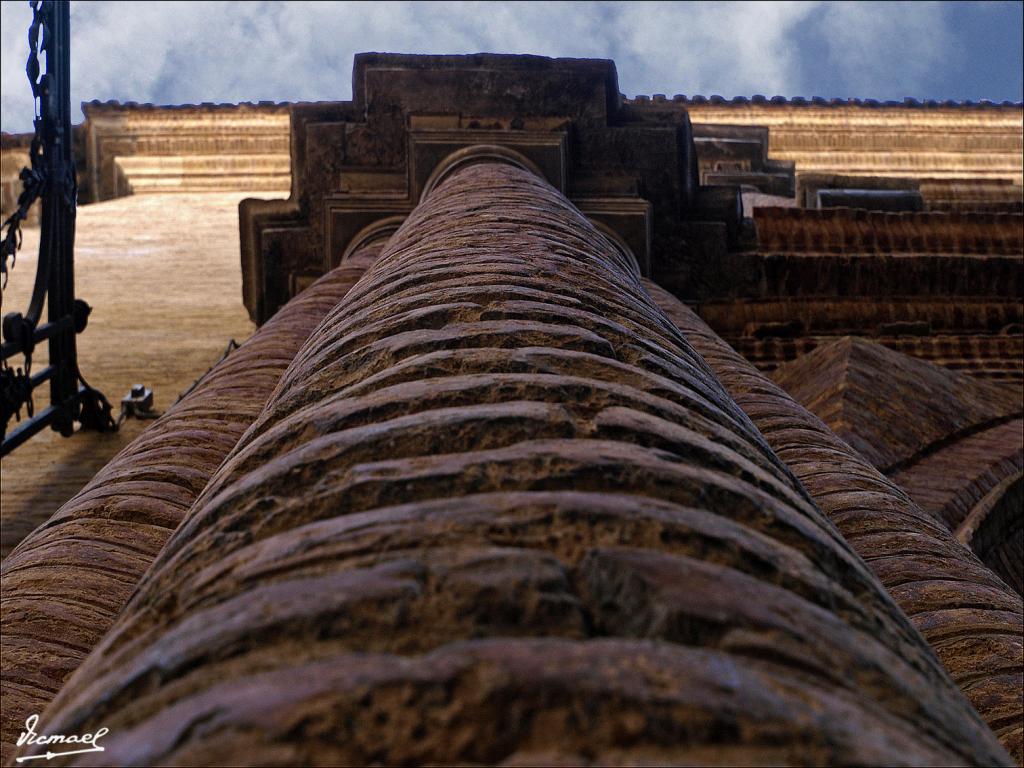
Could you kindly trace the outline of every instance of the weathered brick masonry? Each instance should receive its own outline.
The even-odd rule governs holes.
[[[588,762],[1004,763],[1007,757],[881,585],[812,501],[641,285],[634,266],[552,187],[517,167],[481,163],[456,170],[415,209],[372,268],[311,336],[282,378],[264,411],[211,481],[103,642],[66,685],[45,716],[53,731],[72,732],[108,726],[106,762],[219,763],[245,758],[255,763]]]
[[[900,486],[920,507],[942,523],[1020,594],[1024,593],[1021,504],[1013,498],[1024,469],[1024,403],[1014,387],[987,381],[899,353],[863,339],[846,337],[829,343],[773,371],[772,379],[820,418],[865,459]]]
[[[865,560],[934,649],[953,678],[1018,762],[1024,758],[1022,708],[1024,689],[1024,606],[1020,597],[964,547],[941,521],[927,514],[898,487],[840,439],[826,425],[735,352],[689,309],[659,287],[648,283],[648,289],[699,354],[708,362],[732,397],[751,418],[777,454],[796,475],[823,512],[834,522],[852,548]]]

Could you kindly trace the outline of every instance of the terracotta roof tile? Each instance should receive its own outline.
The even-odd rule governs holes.
[[[686,104],[731,104],[740,105],[749,104],[783,107],[806,107],[813,106],[882,108],[908,108],[913,109],[930,108],[983,109],[1024,109],[1024,102],[980,100],[945,100],[927,99],[921,100],[911,97],[906,97],[901,100],[879,100],[871,98],[852,98],[794,97],[774,96],[769,98],[761,94],[756,94],[749,97],[737,96],[729,99],[719,95],[706,96],[702,95],[685,95],[679,94],[673,98],[672,102]],[[639,95],[627,100],[627,103],[637,103],[637,99],[648,99]]]

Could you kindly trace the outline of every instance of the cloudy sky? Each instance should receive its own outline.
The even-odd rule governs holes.
[[[503,2],[129,2],[76,0],[72,5],[72,62],[74,121],[81,120],[76,103],[90,99],[169,103],[350,99],[352,56],[359,51],[422,53],[502,52],[614,59],[622,91],[628,95],[660,93],[790,96],[1022,100],[1022,2]],[[30,11],[25,0],[2,0],[2,80],[0,120],[4,131],[31,130],[32,105],[24,72]]]

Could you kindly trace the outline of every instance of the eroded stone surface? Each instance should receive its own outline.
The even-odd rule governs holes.
[[[883,473],[890,474],[904,470],[946,446],[992,427],[998,427],[1024,413],[1024,405],[1015,387],[984,381],[889,349],[877,343],[846,336],[822,346],[773,372],[771,378],[792,396],[824,421],[834,432]],[[955,528],[961,520],[951,519],[949,525]]]
[[[186,397],[176,404],[116,456],[81,491],[23,541],[2,563],[2,663],[2,738],[4,762],[13,755],[15,740],[29,714],[39,714],[71,673],[110,628],[142,576],[223,459],[256,417],[283,371],[309,333],[361,274],[363,269],[344,267],[330,273],[285,307],[244,344],[211,370]]]
[[[840,437],[877,468],[893,479],[922,509],[941,521],[1019,593],[1023,591],[1022,582],[1024,510],[1007,495],[1024,470],[1024,426],[1021,415],[1024,405],[1015,387],[990,383],[888,349],[861,339],[845,338],[819,348],[773,372],[772,379],[826,423]],[[986,532],[977,542],[973,537],[978,529]]]
[[[733,396],[855,551],[862,556],[936,652],[953,679],[1019,763],[1022,758],[1022,717],[1024,608],[1020,597],[955,539],[943,521],[926,513],[899,488],[833,433],[827,426],[737,354],[690,310],[665,291],[648,282],[648,289]]]
[[[65,687],[44,718],[53,731],[110,727],[108,760],[121,762],[386,763],[674,762],[915,764],[1005,762],[1008,757],[947,677],[921,637],[715,379],[707,365],[651,301],[628,262],[546,183],[510,166],[476,165],[455,172],[405,221],[378,261],[310,337],[282,378],[267,406],[208,485],[106,638]]]

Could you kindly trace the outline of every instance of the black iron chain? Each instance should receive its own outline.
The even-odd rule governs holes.
[[[42,121],[40,100],[43,96],[45,76],[40,77],[39,52],[49,50],[49,34],[43,22],[43,6],[41,0],[30,0],[33,16],[28,35],[30,52],[26,64],[26,72],[33,93],[34,113],[34,132],[29,151],[30,167],[24,167],[19,175],[23,188],[19,196],[17,208],[2,225],[6,231],[0,243],[0,309],[3,304],[3,293],[23,242],[21,223],[27,219],[30,208],[43,194],[46,184],[46,173],[42,149]],[[31,378],[31,345],[25,350],[25,368],[12,369],[5,359],[0,359],[0,407],[5,423],[12,415],[20,422],[21,404],[25,405],[29,419],[34,415]],[[8,267],[8,256],[11,260]]]
[[[33,401],[31,396],[32,390],[30,376],[22,368],[13,369],[5,364],[0,373],[0,414],[5,424],[13,416],[15,420],[20,422],[22,405],[26,406],[29,419],[34,415]]]
[[[6,231],[0,244],[0,307],[2,307],[2,291],[6,286],[10,271],[16,263],[17,253],[22,244],[21,222],[27,219],[29,210],[42,194],[46,183],[46,173],[42,153],[42,122],[40,106],[40,99],[45,97],[45,75],[40,78],[39,52],[49,50],[49,32],[43,22],[43,8],[41,0],[31,0],[29,4],[33,12],[33,19],[28,33],[30,51],[26,65],[26,73],[32,89],[34,105],[34,134],[30,147],[29,156],[31,167],[24,167],[19,176],[23,186],[16,209],[2,225]],[[40,29],[42,29],[42,41],[40,42]],[[8,256],[12,261],[8,267]]]

